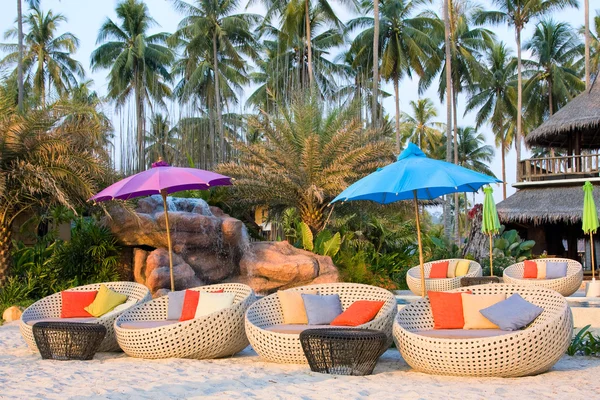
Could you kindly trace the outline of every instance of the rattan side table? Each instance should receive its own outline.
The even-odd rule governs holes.
[[[100,324],[65,322],[39,322],[33,325],[33,334],[38,348],[43,359],[64,360],[92,360],[106,334],[106,328]]]
[[[379,358],[386,349],[385,346],[387,338],[383,331],[351,328],[325,328],[321,329],[309,329],[300,333],[300,341],[305,355],[312,371],[324,373],[344,375],[367,375],[371,374]]]

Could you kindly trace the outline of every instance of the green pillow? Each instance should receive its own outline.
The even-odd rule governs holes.
[[[84,308],[87,312],[97,318],[109,312],[119,305],[125,303],[127,299],[127,296],[116,292],[108,288],[103,284],[101,284],[100,288],[93,302],[88,306]]]

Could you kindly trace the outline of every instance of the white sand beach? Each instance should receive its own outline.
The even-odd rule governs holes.
[[[489,378],[463,378],[428,375],[412,371],[395,349],[390,349],[381,358],[372,376],[360,377],[338,376],[314,373],[305,365],[282,365],[262,362],[250,347],[232,358],[205,361],[184,359],[144,360],[131,358],[122,353],[98,353],[93,361],[61,361],[41,360],[40,356],[30,351],[21,337],[16,322],[0,327],[0,399],[94,399],[182,399],[186,398],[267,399],[348,399],[366,398],[389,399],[547,399],[555,398],[572,399],[600,399],[600,358],[564,356],[550,372],[538,376],[513,379]]]

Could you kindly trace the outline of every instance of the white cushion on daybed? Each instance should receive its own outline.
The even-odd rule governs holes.
[[[419,335],[435,338],[452,339],[464,339],[483,338],[509,334],[514,332],[509,331],[505,331],[498,329],[467,329],[469,330],[461,329],[439,329],[435,330],[426,330],[413,332]]]

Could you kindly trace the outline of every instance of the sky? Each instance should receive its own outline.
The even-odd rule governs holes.
[[[41,0],[41,6],[43,10],[51,9],[64,15],[69,20],[58,27],[58,33],[71,32],[80,39],[80,46],[74,57],[82,63],[91,79],[95,82],[94,88],[102,95],[106,93],[107,81],[107,71],[90,71],[89,65],[90,55],[97,46],[96,41],[98,30],[107,17],[116,20],[115,8],[118,0]],[[182,16],[175,11],[169,0],[146,0],[151,15],[160,26],[154,28],[152,32],[173,32]],[[576,29],[584,24],[583,0],[581,0],[579,9],[562,10],[551,17],[557,20],[569,23]],[[418,81],[405,79],[401,83],[400,92],[402,96],[400,100],[401,111],[408,109],[410,101],[416,101],[419,97],[417,87]],[[16,17],[16,1],[2,0],[3,4],[0,16],[0,31],[4,32],[14,25]],[[516,190],[510,185],[516,181],[516,156],[513,148],[506,156],[508,196]],[[498,26],[489,28],[496,34],[498,39],[505,42],[514,49],[514,31],[506,26]],[[430,89],[420,97],[431,97],[438,111],[438,121],[444,122],[446,105],[439,102],[436,91],[437,83],[434,83]],[[458,102],[459,126],[475,126],[475,114],[471,113],[463,116],[466,99],[461,96]],[[330,0],[343,22],[355,16],[334,0]],[[496,156],[490,167],[497,177],[501,177],[500,151],[496,148]],[[391,119],[395,116],[395,109],[393,96],[384,100],[384,106]],[[493,136],[489,127],[484,125],[479,131],[485,135],[487,143],[495,147]],[[525,40],[530,37],[534,29],[534,23],[530,23],[522,36]],[[499,186],[493,189],[496,202],[502,201],[502,190]],[[113,113],[113,124],[118,131],[123,125],[122,121],[118,121],[118,116]],[[495,9],[490,0],[484,0],[477,2],[488,9]],[[590,0],[590,16],[594,15],[598,0]],[[260,4],[248,8],[248,12],[263,13]],[[441,12],[442,0],[435,0],[433,9]],[[382,89],[393,94],[392,84],[383,84]],[[479,193],[476,197],[476,202],[482,202],[483,195]],[[524,148],[522,157],[526,158],[529,154]],[[249,95],[252,89],[241,95],[242,98]],[[522,56],[527,59],[528,55],[525,50]],[[242,0],[242,9],[246,5]]]

